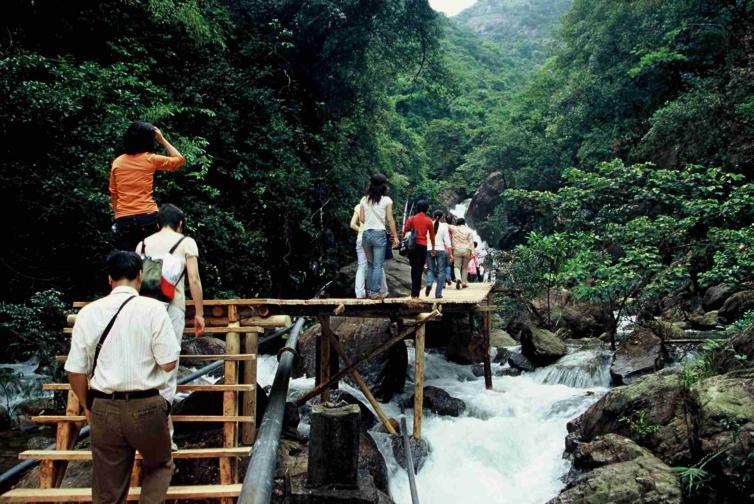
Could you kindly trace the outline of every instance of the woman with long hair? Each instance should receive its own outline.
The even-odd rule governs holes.
[[[436,285],[435,298],[442,298],[442,292],[445,282],[446,274],[446,270],[449,254],[452,261],[452,246],[447,223],[443,222],[443,212],[438,210],[433,213],[433,227],[435,238],[433,249],[435,253],[428,256],[428,265],[427,284],[425,290],[425,296],[429,296],[434,282],[436,281]]]
[[[388,246],[388,227],[393,248],[397,247],[399,243],[392,209],[393,201],[388,195],[388,178],[382,174],[373,174],[370,179],[370,183],[365,195],[360,202],[359,217],[363,225],[362,244],[368,263],[366,284],[367,294],[370,299],[382,299],[386,298],[386,293],[381,292],[381,286],[386,250]]]
[[[366,298],[366,280],[368,268],[368,262],[366,254],[363,247],[363,223],[360,218],[360,205],[356,205],[350,222],[350,228],[357,233],[356,249],[358,265],[355,277],[355,294],[358,300]],[[388,289],[385,274],[383,269],[381,289],[380,294],[388,295]]]
[[[127,129],[123,138],[123,153],[112,162],[109,187],[115,220],[113,227],[115,238],[115,247],[120,250],[133,251],[138,243],[146,237],[159,230],[157,221],[158,207],[153,197],[154,173],[159,170],[176,170],[185,164],[185,160],[181,153],[168,142],[157,127],[144,121],[135,121]],[[163,147],[167,155],[160,155],[153,153],[157,142]]]

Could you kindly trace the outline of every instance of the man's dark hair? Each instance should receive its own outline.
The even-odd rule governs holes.
[[[417,213],[420,212],[426,213],[429,209],[429,205],[427,201],[425,200],[419,200],[416,205]]]
[[[458,218],[456,221],[456,225],[460,226],[465,224],[465,219],[463,218]]]
[[[445,214],[444,213],[442,210],[435,210],[433,214],[433,218],[436,220],[441,219],[443,218]]]
[[[134,121],[127,129],[123,138],[124,153],[132,155],[155,150],[155,126],[147,122],[141,121]]]
[[[158,219],[158,223],[161,228],[168,226],[175,231],[177,231],[179,224],[183,222],[185,228],[185,213],[178,207],[170,203],[164,204],[159,208]]]
[[[113,252],[107,257],[106,262],[107,273],[115,282],[123,279],[132,280],[136,279],[142,269],[142,259],[138,254],[132,251],[126,251],[118,250]]]

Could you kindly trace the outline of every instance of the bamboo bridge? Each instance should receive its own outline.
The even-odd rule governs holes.
[[[345,375],[351,375],[388,432],[394,435],[398,434],[358,372],[359,366],[406,339],[413,338],[416,352],[413,435],[421,438],[423,405],[425,329],[426,323],[447,313],[466,313],[481,312],[484,322],[481,330],[489,351],[489,316],[492,283],[473,283],[463,289],[445,288],[443,298],[426,297],[414,298],[403,297],[380,300],[346,298],[280,299],[255,298],[247,299],[204,300],[206,334],[225,337],[226,349],[223,355],[184,355],[183,359],[195,361],[223,361],[224,382],[215,384],[186,384],[177,386],[179,391],[188,392],[200,391],[223,394],[223,415],[172,415],[173,422],[205,423],[224,426],[222,446],[203,448],[179,449],[173,453],[174,459],[189,458],[218,459],[220,480],[210,485],[170,486],[166,500],[218,500],[223,504],[233,504],[244,490],[239,471],[239,458],[252,456],[256,434],[257,337],[266,329],[277,329],[292,326],[292,317],[309,317],[318,319],[322,329],[317,345],[315,388],[295,400],[299,406],[317,395],[325,402],[329,400],[331,391]],[[20,460],[37,460],[40,464],[38,488],[15,488],[0,496],[1,502],[91,502],[91,488],[60,488],[69,462],[91,460],[91,451],[76,449],[77,438],[85,419],[77,398],[67,383],[50,383],[43,386],[43,390],[58,391],[67,395],[65,415],[39,415],[32,420],[39,424],[51,424],[56,427],[55,448],[47,450],[28,450],[19,454]],[[337,335],[330,327],[329,316],[374,317],[390,319],[396,329],[389,338],[353,362],[349,360]],[[132,471],[128,500],[138,500],[140,493],[140,461],[137,455]],[[194,305],[187,300],[185,335],[193,334]],[[487,351],[484,363],[485,384],[488,389],[492,386],[490,357]],[[69,327],[75,323],[75,314],[68,317]],[[87,302],[75,302],[73,308],[82,308]],[[295,353],[295,349],[284,347],[283,351]],[[63,333],[70,334],[73,330],[67,326]]]

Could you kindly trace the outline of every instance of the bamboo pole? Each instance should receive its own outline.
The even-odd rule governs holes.
[[[415,336],[415,386],[414,409],[414,419],[413,430],[415,439],[420,439],[421,435],[421,428],[423,409],[424,368],[425,332],[425,325],[421,324],[417,330]]]
[[[255,385],[254,389],[243,394],[242,399],[242,415],[250,417],[254,419],[254,423],[244,423],[241,428],[242,432],[241,440],[243,444],[250,445],[254,442],[256,427],[255,423],[256,417],[256,399],[257,363],[255,359],[254,361],[243,362],[243,383],[249,385]],[[244,353],[257,354],[258,338],[258,333],[247,333],[245,336]]]
[[[220,483],[224,485],[235,483],[237,472],[237,459],[228,457],[219,458]],[[237,446],[237,424],[232,421],[225,421],[223,428],[223,446],[229,448]],[[237,396],[235,391],[225,391],[223,395],[223,416],[237,416]],[[226,336],[226,354],[240,354],[240,334],[236,332],[228,332]],[[224,369],[225,384],[237,384],[237,361],[225,361]],[[237,306],[231,304],[228,308],[229,327],[239,327]],[[222,498],[221,504],[233,504],[233,498]]]
[[[321,328],[319,342],[319,383],[323,383],[328,381],[330,377],[331,363],[330,364],[331,351],[330,344],[332,331],[329,322],[329,317],[325,316],[318,317]],[[330,401],[330,387],[325,387],[321,392],[321,402],[324,403]],[[334,381],[337,387],[337,380]]]
[[[484,356],[484,369],[485,387],[487,390],[491,390],[493,386],[492,381],[492,375],[490,353],[490,316],[489,311],[485,310],[482,314],[483,318],[483,333],[485,353]],[[490,294],[488,294],[486,298],[486,306],[490,306]]]
[[[360,389],[374,409],[378,417],[388,432],[393,435],[397,435],[397,433],[387,417],[381,407],[372,394],[362,376],[356,369],[350,371],[350,373]],[[331,340],[330,342],[341,359],[346,366],[347,367],[351,365],[346,353],[338,340],[330,333],[327,334]]]
[[[357,368],[370,359],[382,353],[399,341],[404,339],[417,329],[417,326],[412,326],[404,329],[398,334],[372,350],[359,360],[342,369],[328,380],[328,382],[318,384],[310,391],[296,399],[296,405],[299,406],[305,403],[310,399],[320,393],[322,389],[328,386],[333,382],[340,379],[352,370]],[[428,314],[420,315],[420,319],[424,322],[428,321],[438,316],[440,312],[436,310]]]

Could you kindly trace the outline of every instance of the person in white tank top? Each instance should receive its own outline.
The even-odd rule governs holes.
[[[359,219],[363,224],[362,245],[368,261],[368,267],[366,285],[368,298],[375,299],[383,299],[387,295],[381,292],[382,280],[384,273],[384,264],[386,248],[388,244],[387,230],[389,229],[393,248],[398,247],[398,237],[392,210],[393,200],[387,195],[388,189],[388,179],[382,174],[376,174],[371,177],[367,193],[360,202]]]

